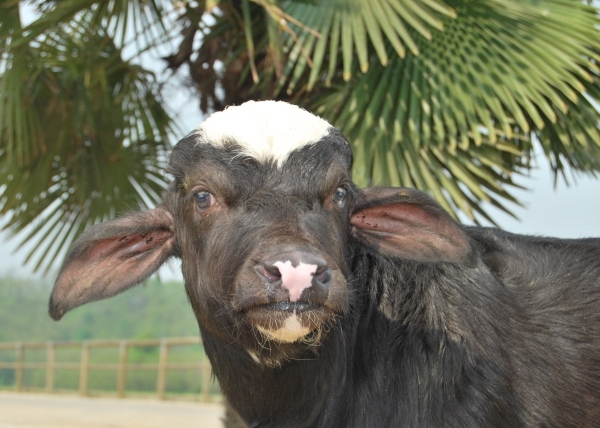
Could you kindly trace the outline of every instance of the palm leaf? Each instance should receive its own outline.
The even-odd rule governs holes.
[[[394,55],[394,47],[387,41],[389,64],[385,67],[373,57],[367,73],[357,73],[349,83],[332,87],[326,95],[316,94],[307,105],[339,127],[353,142],[357,154],[355,178],[362,183],[414,185],[433,194],[441,201],[463,211],[475,221],[479,215],[488,218],[478,206],[482,200],[507,210],[501,200],[516,201],[504,189],[512,184],[511,171],[519,172],[528,166],[534,135],[538,137],[556,172],[566,163],[580,171],[600,171],[600,133],[598,127],[598,112],[590,100],[598,101],[597,45],[600,40],[595,9],[577,2],[559,1],[536,2],[480,1],[447,1],[457,14],[457,18],[443,18],[444,31],[435,33],[430,41],[413,31],[419,54],[407,52],[404,58]],[[394,168],[408,168],[409,174],[398,174]]]
[[[6,90],[0,104],[0,116],[5,130],[14,130],[2,134],[3,143],[0,152],[0,180],[4,185],[0,190],[0,213],[11,217],[5,227],[16,234],[29,227],[29,231],[19,234],[20,243],[32,247],[27,259],[33,261],[35,269],[48,269],[57,254],[65,251],[73,238],[92,223],[114,217],[117,211],[158,203],[165,184],[158,169],[164,164],[173,122],[162,107],[154,75],[139,66],[122,60],[122,53],[102,26],[97,26],[93,12],[79,14],[75,20],[11,52],[10,67],[6,67],[0,82]]]
[[[90,0],[41,0],[35,3],[40,12],[40,18],[29,24],[21,36],[12,42],[12,49],[16,49],[22,46],[26,46],[33,41],[51,31],[59,29],[61,25],[78,22],[77,16],[82,13],[87,15],[94,26],[102,26],[106,29],[107,33],[112,35],[119,46],[124,46],[128,35],[134,35],[138,43],[145,42],[145,45],[154,45],[157,39],[164,38],[168,30],[164,23],[165,11],[169,2],[153,0],[110,0],[106,1]]]
[[[407,50],[415,54],[419,53],[415,36],[431,39],[433,31],[443,29],[442,16],[455,17],[454,10],[441,1],[435,0],[420,2],[409,0],[325,0],[312,3],[289,1],[282,2],[282,9],[304,25],[289,24],[289,33],[298,33],[299,37],[287,37],[284,42],[287,53],[297,48],[299,39],[305,56],[295,64],[294,76],[300,76],[311,63],[312,67],[307,87],[311,90],[324,73],[326,79],[337,69],[337,55],[332,54],[339,49],[342,57],[343,78],[348,81],[352,75],[353,60],[357,59],[361,71],[367,71],[371,63],[371,50],[373,50],[382,65],[387,65],[390,55],[386,47],[389,42],[397,55],[403,58]],[[328,43],[329,44],[329,73],[322,72]],[[282,76],[282,83],[288,79],[290,73]],[[301,35],[311,35],[306,38]]]

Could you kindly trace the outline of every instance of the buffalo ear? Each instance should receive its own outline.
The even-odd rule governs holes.
[[[455,262],[464,260],[470,251],[469,241],[459,224],[454,221],[447,212],[425,193],[413,189],[403,188],[361,188],[358,204],[350,219],[354,234],[369,246],[385,254],[416,261],[427,262]]]
[[[54,286],[49,305],[49,312],[52,319],[59,320],[68,311],[83,304],[113,296],[137,284],[150,276],[170,257],[174,255],[176,239],[174,234],[173,219],[170,213],[162,206],[154,209],[129,215],[94,226],[82,234],[72,246]]]

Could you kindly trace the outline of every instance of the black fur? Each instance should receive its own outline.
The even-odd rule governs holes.
[[[204,343],[224,393],[251,427],[440,427],[597,426],[600,416],[600,240],[566,241],[514,236],[494,229],[468,228],[464,230],[472,246],[467,259],[459,262],[414,262],[386,256],[367,247],[341,223],[337,224],[350,239],[333,238],[334,249],[343,244],[350,300],[349,311],[338,318],[319,346],[269,344],[262,354],[284,350],[291,357],[279,366],[257,365],[244,349],[256,347],[256,336],[247,330],[221,326],[212,316],[226,311],[225,307],[205,309],[206,295],[187,287],[200,322]],[[219,238],[229,245],[236,241],[235,248],[220,250],[218,257],[228,264],[243,260],[257,240],[267,239],[251,232],[253,224],[277,225],[277,218],[263,217],[292,208],[291,222],[303,220],[295,211],[312,210],[313,202],[327,193],[322,178],[334,155],[330,145],[317,145],[296,154],[282,172],[257,165],[260,183],[253,182],[248,193],[265,188],[263,206],[245,195],[232,200],[246,200],[247,214]],[[206,282],[196,260],[185,280],[190,285]],[[302,203],[284,199],[278,204],[276,189],[293,193]],[[419,193],[416,203],[440,210],[430,199]],[[328,236],[326,229],[305,227],[313,237]],[[244,170],[231,167],[239,175],[229,183],[251,182],[243,176]],[[257,209],[261,220],[252,217],[254,206],[268,210]],[[236,331],[236,337],[223,336],[223,332]],[[321,248],[332,248],[330,241],[321,243]],[[220,276],[222,267],[208,274]],[[206,251],[215,251],[211,243]]]
[[[595,427],[600,425],[600,239],[565,240],[514,235],[499,230],[458,225],[429,196],[411,189],[356,189],[349,176],[352,160],[349,147],[342,135],[334,131],[322,141],[293,152],[283,168],[240,156],[235,142],[223,150],[200,142],[195,133],[182,140],[173,151],[168,171],[174,179],[157,215],[140,217],[138,227],[131,226],[134,216],[95,231],[76,244],[55,289],[55,296],[78,295],[74,298],[55,298],[50,308],[57,317],[83,300],[101,298],[103,294],[70,293],[75,278],[86,263],[113,264],[103,250],[129,233],[149,233],[141,223],[155,217],[163,219],[157,223],[167,246],[169,256],[181,257],[188,295],[198,320],[205,348],[227,400],[250,427],[357,427]],[[299,342],[279,342],[261,336],[245,315],[249,307],[273,298],[260,285],[252,268],[268,251],[281,245],[301,246],[319,254],[343,279],[332,283],[326,311],[315,322],[319,327]],[[210,209],[198,208],[195,198],[199,192],[211,192],[218,201]],[[349,192],[345,204],[336,205],[331,198],[340,187]],[[147,268],[119,286],[125,290],[138,277],[146,276],[155,265],[154,258]],[[150,245],[144,258],[158,252]]]

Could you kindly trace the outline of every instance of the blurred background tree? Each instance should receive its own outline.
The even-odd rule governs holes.
[[[528,173],[536,146],[542,149],[557,179],[568,179],[565,171],[595,175],[600,169],[600,134],[598,126],[600,20],[594,3],[577,0],[247,0],[166,1],[156,0],[44,0],[32,1],[4,0],[0,7],[0,213],[8,218],[4,227],[32,248],[28,258],[36,269],[44,269],[86,227],[136,205],[150,206],[158,202],[166,181],[162,172],[171,143],[182,134],[163,97],[164,85],[177,70],[186,76],[180,87],[197,91],[198,106],[204,114],[252,99],[278,99],[298,104],[325,118],[350,138],[355,154],[354,180],[361,185],[413,186],[431,193],[449,212],[463,213],[473,221],[494,221],[480,205],[484,201],[510,214],[509,203],[520,203],[511,195],[515,175]],[[164,67],[159,74],[147,70],[140,58],[148,54],[162,57]],[[24,5],[37,11],[37,19],[24,25],[20,13]]]

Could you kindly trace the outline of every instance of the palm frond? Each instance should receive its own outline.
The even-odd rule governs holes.
[[[134,34],[138,44],[154,45],[156,39],[160,39],[169,31],[164,22],[165,11],[169,3],[163,0],[110,0],[106,1],[90,0],[41,0],[35,3],[40,13],[40,17],[26,27],[20,37],[11,42],[13,50],[24,46],[52,31],[56,31],[63,25],[78,21],[78,14],[86,14],[94,26],[103,26],[114,39],[117,45],[124,46],[127,38]]]
[[[325,0],[320,2],[310,3],[288,1],[282,2],[282,9],[302,24],[286,23],[287,33],[299,35],[285,38],[285,50],[288,54],[295,50],[302,50],[304,54],[294,65],[294,69],[282,77],[282,84],[292,76],[290,85],[292,89],[309,65],[311,70],[307,85],[310,91],[321,78],[330,82],[337,70],[337,51],[340,50],[342,61],[342,78],[349,81],[353,72],[353,61],[357,60],[361,71],[366,72],[371,65],[371,56],[374,52],[381,65],[387,65],[390,57],[387,45],[392,45],[396,56],[404,57],[407,51],[417,55],[419,51],[416,38],[420,37],[430,40],[435,32],[443,29],[443,17],[456,17],[454,9],[440,0],[430,0],[418,2],[411,0]],[[330,54],[328,71],[323,70],[326,60],[326,54]],[[310,33],[307,28],[318,34],[316,36]]]
[[[49,268],[57,252],[64,251],[74,237],[92,223],[114,217],[116,210],[158,203],[165,185],[160,170],[165,161],[173,122],[164,110],[153,74],[136,65],[122,59],[122,53],[103,27],[97,25],[93,12],[79,14],[76,19],[18,49],[18,55],[12,52],[0,81],[4,89],[0,98],[0,117],[3,131],[0,164],[0,213],[9,216],[10,220],[5,227],[14,233],[33,227],[28,234],[19,234],[21,244],[35,244],[27,259],[35,260],[35,268]]]
[[[483,213],[478,207],[479,201],[487,201],[505,209],[500,200],[515,201],[504,189],[512,184],[510,173],[527,167],[533,146],[532,135],[538,136],[557,173],[565,162],[581,171],[600,171],[600,131],[598,127],[598,111],[591,102],[598,102],[598,75],[596,46],[600,40],[596,10],[577,2],[559,1],[535,2],[481,1],[448,1],[457,13],[456,19],[444,18],[444,31],[435,34],[430,41],[415,34],[419,55],[407,52],[404,58],[394,55],[391,43],[386,44],[390,63],[384,68],[375,58],[366,74],[358,73],[348,84],[332,87],[327,95],[315,94],[309,105],[340,128],[355,143],[357,178],[363,183],[388,183],[415,186],[431,192],[441,201],[445,200],[474,219]]]

